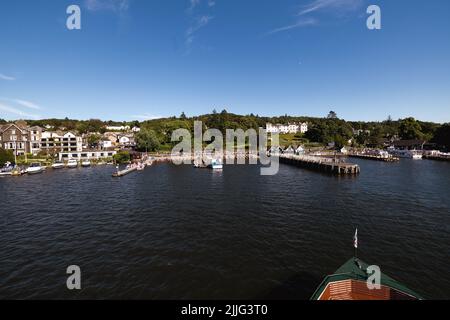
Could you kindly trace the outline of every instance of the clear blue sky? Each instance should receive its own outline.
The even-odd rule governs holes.
[[[214,108],[240,114],[325,116],[331,109],[347,120],[384,120],[389,114],[394,118],[413,116],[419,119],[440,122],[450,122],[450,0],[411,1],[399,0],[170,0],[1,0],[0,5],[0,119],[60,117],[128,120],[177,115],[183,111],[188,115],[208,113]],[[382,30],[372,32],[366,28],[366,9],[369,4],[378,4],[382,10]],[[82,8],[82,31],[66,30],[66,7],[75,3]]]

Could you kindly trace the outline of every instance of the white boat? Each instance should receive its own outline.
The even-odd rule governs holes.
[[[52,164],[52,168],[55,169],[59,169],[64,168],[64,162],[60,161],[56,161]]]
[[[26,169],[26,173],[31,174],[35,174],[42,173],[44,170],[40,163],[33,163]]]
[[[84,160],[81,162],[81,166],[84,167],[89,167],[91,166],[91,162],[88,160]]]
[[[223,165],[221,160],[219,159],[213,159],[211,162],[211,163],[209,167],[214,170],[221,170],[223,169]]]
[[[6,162],[4,167],[2,168],[0,168],[0,176],[8,176],[12,175],[12,171],[13,171],[15,167],[9,162]]]
[[[76,168],[78,167],[78,163],[77,160],[73,159],[72,159],[70,160],[69,160],[67,164],[67,168]]]
[[[394,156],[401,158],[406,158],[410,159],[419,160],[423,158],[423,155],[421,151],[413,150],[404,150],[392,149],[388,152]]]

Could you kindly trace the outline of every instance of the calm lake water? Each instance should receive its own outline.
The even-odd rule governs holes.
[[[224,299],[269,298],[308,299],[325,275],[332,273],[353,255],[352,239],[356,226],[359,230],[360,258],[371,264],[378,264],[384,272],[427,298],[450,299],[450,163],[404,160],[397,164],[351,159],[361,165],[361,175],[354,178],[339,178],[282,164],[277,176],[260,176],[258,166],[227,166],[222,173],[196,169],[189,166],[157,165],[119,179],[112,179],[113,166],[47,172],[41,175],[0,179],[0,298],[25,299],[49,298],[54,299],[120,298],[131,299]],[[82,268],[82,290],[77,293],[66,290],[66,267],[76,264]]]

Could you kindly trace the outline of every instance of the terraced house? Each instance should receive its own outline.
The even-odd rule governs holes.
[[[0,146],[7,150],[13,150],[16,155],[23,155],[31,152],[30,135],[30,131],[26,128],[14,123],[4,125],[0,126]]]

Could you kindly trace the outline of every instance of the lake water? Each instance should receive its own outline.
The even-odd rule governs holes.
[[[47,172],[40,175],[0,179],[0,298],[24,299],[31,298],[67,299],[110,298],[141,299],[308,299],[325,276],[332,273],[354,255],[353,236],[356,226],[359,231],[359,257],[366,262],[379,265],[382,271],[428,298],[450,299],[450,163],[406,160],[396,164],[350,159],[361,166],[361,175],[352,178],[336,177],[281,164],[279,175],[273,176],[260,176],[258,166],[226,166],[223,173],[168,164],[160,164],[122,178],[112,178],[113,166]],[[66,268],[70,265],[80,265],[82,272],[82,290],[74,292],[66,289]]]

